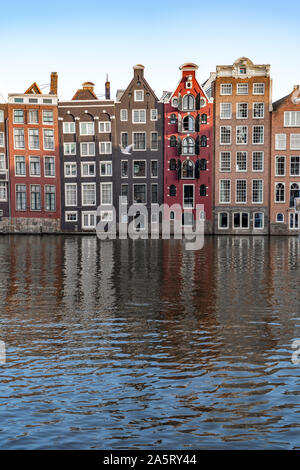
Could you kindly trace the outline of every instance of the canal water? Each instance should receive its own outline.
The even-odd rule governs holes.
[[[0,238],[0,340],[6,344],[6,363],[0,366],[0,449],[295,449],[300,448],[300,365],[292,361],[293,341],[300,338],[300,285],[299,264],[300,246],[298,237],[206,237],[204,249],[197,251],[186,251],[182,240],[128,240],[100,241],[94,236],[4,236]]]

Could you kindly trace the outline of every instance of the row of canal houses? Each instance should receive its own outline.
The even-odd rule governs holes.
[[[189,211],[184,216],[180,214],[180,224],[193,225],[197,216],[205,221],[205,233],[226,234],[296,234],[299,229],[299,214],[294,209],[294,199],[300,196],[300,88],[295,86],[289,95],[272,104],[272,84],[269,65],[256,65],[244,56],[230,65],[218,66],[202,86],[196,78],[197,64],[187,62],[181,66],[179,83],[172,92],[164,91],[160,100],[144,77],[144,66],[139,64],[133,67],[133,77],[126,90],[117,90],[116,98],[112,100],[108,78],[105,84],[105,98],[95,95],[93,82],[85,82],[69,101],[58,100],[58,73],[51,73],[50,90],[46,95],[35,82],[23,93],[10,93],[6,102],[0,94],[0,232],[40,233],[67,232],[94,232],[100,220],[104,225],[113,220],[118,224],[132,221],[137,230],[145,230],[150,222],[162,222],[162,217],[172,224],[178,216],[174,204]],[[168,207],[157,219],[147,219],[142,208],[150,209],[163,203]],[[141,212],[127,214],[127,208],[133,204],[141,208]],[[196,213],[197,204],[203,205],[203,210]]]

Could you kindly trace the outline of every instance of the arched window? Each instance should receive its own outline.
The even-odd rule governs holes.
[[[170,164],[170,170],[176,170],[176,159],[170,159],[169,166]]]
[[[187,155],[191,155],[195,154],[195,143],[194,139],[190,137],[187,137],[183,140],[182,145],[182,154]]]
[[[193,116],[189,115],[188,115],[183,118],[183,130],[185,131],[189,131],[193,132],[195,129],[195,120]]]
[[[201,171],[205,171],[207,168],[207,160],[205,159],[201,159],[200,162],[200,169]]]
[[[294,207],[294,199],[300,197],[299,184],[295,183],[293,183],[290,188],[290,207]]]
[[[177,108],[178,106],[178,99],[177,97],[173,97],[171,102],[173,107]]]
[[[176,136],[172,135],[170,138],[170,147],[176,147],[177,143],[176,138]]]
[[[200,187],[200,196],[206,196],[207,192],[207,190],[206,185],[202,184]]]
[[[194,110],[195,108],[195,99],[193,95],[189,94],[188,94],[184,96],[182,102],[182,109],[185,110]]]
[[[185,160],[182,165],[182,178],[194,178],[194,165],[193,161],[189,160]]]
[[[202,114],[201,117],[201,123],[203,124],[207,124],[207,114]]]
[[[170,116],[170,124],[175,124],[177,123],[176,114],[174,113],[173,112]]]
[[[176,196],[176,186],[174,185],[170,185],[169,194],[171,196]]]
[[[203,135],[201,137],[201,141],[200,143],[201,147],[206,147],[207,145],[207,136]]]
[[[285,187],[283,183],[277,183],[275,187],[275,201],[278,202],[284,202],[285,200]]]
[[[284,222],[284,215],[281,213],[277,213],[276,220],[276,222],[280,223]]]

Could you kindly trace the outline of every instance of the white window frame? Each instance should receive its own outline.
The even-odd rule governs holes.
[[[64,177],[67,178],[73,178],[77,177],[77,163],[75,162],[64,162]],[[76,174],[74,175],[67,175],[66,172],[66,167],[69,165],[74,165],[76,170]]]
[[[219,164],[219,171],[223,173],[224,172],[226,173],[231,172],[232,160],[231,155],[231,151],[220,151]],[[229,154],[229,158],[230,164],[229,169],[222,169],[222,154],[226,154],[224,153]]]
[[[223,96],[231,96],[232,94],[232,83],[228,83],[224,82],[226,83],[221,83],[220,86],[220,95]],[[223,86],[226,87],[230,88],[230,93],[225,93],[224,94],[223,89],[224,91]]]
[[[221,230],[228,230],[229,228],[230,223],[229,222],[229,212],[225,211],[220,211],[222,212],[218,212],[218,229]],[[221,214],[227,214],[227,226],[225,227],[221,227],[220,224],[220,218]]]
[[[81,142],[80,145],[80,156],[85,158],[88,157],[95,156],[96,152],[96,149],[95,142],[91,141],[92,142]],[[86,155],[83,155],[82,149],[83,145],[87,145],[87,148],[88,152],[90,151],[89,147],[92,143],[93,145],[94,150],[93,153],[87,153]]]
[[[100,176],[107,177],[112,177],[113,173],[112,165],[112,161],[101,161],[100,160],[99,165]],[[101,168],[104,163],[105,166],[105,170],[106,172],[107,165],[109,164],[111,168],[111,172],[112,173],[108,174],[105,172],[105,173],[106,174],[102,173],[102,168]]]
[[[75,134],[76,132],[76,123],[73,121],[66,121],[68,122],[63,122],[63,134]],[[67,131],[66,128],[68,125],[70,129],[70,127],[71,123],[74,127],[74,131]]]
[[[14,158],[14,162],[15,176],[18,177],[26,177],[27,173],[26,166],[26,159],[25,155],[15,155]],[[16,157],[22,157],[24,158],[25,170],[25,174],[17,174],[16,171]]]
[[[248,171],[248,152],[246,151],[237,151],[236,154],[236,172],[239,173],[244,173]],[[238,167],[238,153],[240,153],[245,154],[246,160],[246,169],[242,169],[241,171]]]
[[[287,138],[286,140],[287,135],[283,133],[276,133],[275,136],[275,150],[286,150],[286,146]]]
[[[132,149],[133,151],[142,152],[147,150],[147,133],[144,131],[134,131],[136,132],[132,132],[132,145],[133,145]],[[143,149],[135,149],[134,142],[134,134],[138,133],[136,134],[143,134],[141,133],[145,134],[145,148]]]
[[[53,126],[54,122],[54,116],[53,109],[43,109],[42,112],[42,124],[44,125],[48,125]],[[50,122],[44,121],[44,113],[46,112],[52,112],[52,121]]]
[[[253,214],[253,229],[256,230],[263,230],[265,227],[265,214],[261,211],[255,211]],[[255,214],[261,214],[263,215],[262,220],[263,224],[262,222],[262,227],[255,227]]]
[[[276,213],[276,223],[284,223],[285,219],[285,216],[283,212],[278,212],[280,213]],[[278,215],[281,214],[283,218],[283,220],[281,221],[278,220]]]
[[[126,109],[120,109],[120,121],[124,122],[127,121],[128,121],[128,110]],[[124,113],[126,117],[124,120],[122,114]]]
[[[64,155],[76,155],[76,143],[72,142],[65,142],[64,145]],[[66,153],[66,149],[69,145],[70,147],[70,149],[73,144],[74,146],[74,152],[72,152]]]
[[[84,182],[82,183],[81,184],[81,203],[83,207],[96,206],[97,200],[96,187],[96,183],[90,182]],[[94,190],[94,197],[95,201],[93,205],[93,203],[84,203],[83,198],[84,200],[83,195],[84,186],[88,186],[87,185],[93,186]]]
[[[81,164],[81,178],[95,178],[96,176],[96,162],[90,161],[82,161]],[[94,174],[90,174],[90,173],[86,175],[83,174],[83,169],[84,165],[88,165],[88,169],[90,164],[94,165]]]
[[[286,155],[275,155],[275,177],[285,177],[286,175],[286,170],[287,166]],[[278,174],[278,169],[277,162],[278,158],[284,158],[284,174]]]
[[[110,141],[100,141],[99,144],[99,154],[101,155],[112,154],[112,142]],[[101,145],[104,144],[105,150],[103,153],[101,150]]]
[[[274,203],[277,204],[285,204],[286,202],[286,183],[281,181],[275,181],[274,184]],[[282,184],[284,187],[284,200],[282,201],[277,201],[276,198],[277,188],[276,190],[277,184]]]
[[[158,160],[154,159],[151,159],[150,164],[150,174],[151,178],[158,178],[158,168],[159,164]],[[156,162],[157,164],[157,175],[155,176],[153,176],[152,171],[152,162]]]
[[[290,155],[290,162],[289,169],[289,173],[292,178],[296,178],[300,176],[300,154],[298,155]],[[292,174],[292,158],[296,158],[295,157],[299,159],[299,173],[297,174]]]
[[[239,82],[241,83],[237,83],[236,88],[236,94],[239,95],[248,95],[249,91],[249,88],[248,83],[243,83]],[[246,93],[239,91],[243,88],[248,91]]]
[[[65,192],[64,197],[65,195],[65,206],[68,207],[77,207],[78,203],[78,194],[77,183],[73,183],[74,182],[70,183],[65,183],[65,189],[64,187]],[[76,196],[76,200],[74,204],[67,204],[67,190],[66,192],[67,186],[75,186],[76,190],[75,192]]]
[[[0,134],[0,146],[1,148],[5,148],[5,136],[4,132],[1,131]],[[3,142],[3,146],[2,144]]]
[[[237,145],[248,145],[248,126],[246,125],[240,125],[236,126],[236,146]],[[239,142],[237,141],[238,139],[238,129],[240,128],[245,128],[246,130],[246,142]]]
[[[76,211],[66,211],[65,214],[65,222],[68,223],[74,223],[78,221],[78,212]],[[69,215],[76,215],[76,219],[74,220],[68,220],[67,217]]]
[[[232,214],[232,229],[235,230],[249,230],[250,226],[250,216],[249,212],[243,211],[234,211]],[[248,215],[248,225],[247,227],[243,227],[241,226],[242,220],[242,214],[244,213]],[[234,224],[234,215],[236,214],[240,214],[240,225],[239,227],[235,227]]]
[[[265,137],[264,132],[264,125],[253,125],[252,130],[252,145],[264,145],[264,141]],[[258,127],[262,128],[262,142],[254,142],[254,130],[257,126]]]
[[[147,119],[146,116],[146,109],[133,109],[132,112],[132,123],[135,124],[146,124]],[[138,120],[136,121],[135,122],[134,117],[135,113],[138,113]],[[141,112],[144,113],[144,120],[141,120]]]
[[[41,157],[38,155],[30,155],[29,158],[29,176],[33,178],[40,178],[42,176],[41,165]],[[31,173],[31,162],[32,158],[38,158],[39,160],[39,170],[40,168],[39,174],[35,175]]]
[[[156,108],[152,109],[150,109],[150,121],[157,121],[158,119],[158,109]],[[154,113],[154,118],[153,116]]]
[[[100,185],[100,192],[101,206],[112,206],[113,204],[113,183],[111,182],[101,182]],[[110,185],[111,189],[111,202],[109,203],[104,203],[102,200],[102,187],[105,185]]]
[[[220,126],[220,145],[232,145],[232,126],[222,126],[224,125]],[[223,127],[229,129],[230,129],[230,142],[226,143],[222,142],[222,129]]]
[[[300,127],[300,115],[300,111],[285,111],[284,114],[284,127]],[[295,116],[294,121],[295,122],[294,124],[290,124],[291,120],[292,122],[292,118],[293,114]],[[289,121],[289,123],[286,122]],[[299,122],[297,122],[298,120]]]
[[[134,90],[134,101],[137,102],[144,102],[144,90]],[[137,99],[137,93],[142,93],[142,99]]]
[[[300,133],[296,133],[298,134],[290,134],[290,150],[300,150]],[[292,137],[295,137],[293,136],[297,136],[299,141],[299,144],[296,146],[292,145]]]
[[[262,179],[252,179],[251,188],[251,196],[252,204],[259,205],[264,203],[264,180]],[[260,181],[261,183],[261,201],[254,201],[253,198],[253,193],[254,181]]]
[[[236,119],[242,120],[244,119],[248,119],[249,115],[249,109],[248,102],[237,102],[236,105]],[[239,115],[239,106],[241,105],[246,105],[247,109],[247,113],[246,117],[240,116]]]
[[[232,119],[232,103],[230,102],[221,102],[220,105],[220,118],[221,120]],[[225,114],[224,113],[224,108],[228,107]]]
[[[109,211],[101,211],[100,214],[100,220],[104,222],[112,222],[113,220],[113,211],[111,210],[107,210]],[[108,219],[104,220],[103,219],[103,214],[108,214],[111,216]]]
[[[43,129],[43,149],[47,151],[55,150],[55,133],[53,127],[52,129],[50,128],[46,128],[48,129]],[[49,148],[46,148],[45,145],[45,132],[48,132],[51,131],[53,132],[53,147]]]
[[[78,124],[80,124],[79,128],[81,137],[82,136],[88,136],[95,135],[95,122],[93,121],[83,121]],[[93,132],[85,132],[87,133],[82,132],[82,129],[83,125],[92,125],[93,127]]]
[[[81,223],[82,229],[92,229],[96,228],[97,222],[97,211],[82,211],[81,216]],[[94,217],[95,222],[94,225],[84,225],[84,216],[88,216],[90,222],[90,216],[93,215]]]
[[[151,131],[150,134],[150,150],[153,151],[158,151],[159,147],[159,140],[158,142],[159,135],[157,131]],[[157,147],[156,149],[152,147],[152,136],[153,134],[157,134]]]
[[[188,184],[183,184],[182,199],[182,208],[185,209],[194,209],[195,207],[195,184],[190,184],[186,183]],[[190,186],[193,187],[193,205],[191,206],[185,206],[184,203],[184,189],[186,186]]]
[[[259,150],[257,151],[253,151],[252,154],[252,172],[259,173],[264,172],[264,151],[259,151]],[[263,169],[259,170],[254,169],[254,154],[256,153],[261,153],[262,158],[261,162],[262,160],[262,168]]]
[[[253,83],[253,95],[261,95],[261,96],[265,95],[265,83],[261,82],[255,82],[257,83]],[[255,87],[258,86],[258,85],[263,87],[263,92],[255,92]]]
[[[297,212],[290,212],[289,215],[289,223],[288,221],[289,226],[289,230],[299,230],[300,224],[299,218],[299,213]],[[295,221],[296,217],[298,221],[298,227],[295,227]],[[293,219],[293,226],[291,226],[291,219]]]
[[[99,121],[98,124],[98,129],[99,133],[111,133],[111,121]],[[102,124],[104,129],[105,130],[101,130],[100,128]]]
[[[146,196],[148,196],[147,192],[148,188],[147,187],[147,183],[143,183],[144,182],[140,183],[136,183],[132,184],[132,200],[134,204],[138,204],[145,205],[147,204],[148,197]],[[146,190],[145,191],[145,202],[140,203],[136,202],[134,202],[134,190],[135,186],[138,186],[136,185],[141,185],[145,186]]]
[[[265,103],[263,102],[254,102],[253,105],[252,115],[253,119],[264,119],[265,115]],[[255,105],[263,105],[263,112],[262,116],[256,117],[258,116],[254,116],[254,111]]]
[[[245,205],[243,204],[247,204],[247,188],[247,179],[236,179],[235,182],[235,203],[241,205],[239,204]],[[243,201],[239,201],[238,198],[238,182],[242,182],[245,183],[245,189],[244,187],[245,193],[245,200]]]
[[[219,204],[230,204],[231,202],[231,188],[232,190],[231,180],[229,179],[220,179],[219,182]],[[222,184],[220,184],[224,181],[229,182],[229,200],[227,201],[222,201],[221,199],[221,195],[222,187],[221,189]]]
[[[56,174],[56,163],[55,156],[47,155],[46,156],[45,155],[43,159],[44,167],[44,177],[47,178],[55,178]],[[54,162],[54,175],[46,175],[46,159],[48,158],[52,158]]]

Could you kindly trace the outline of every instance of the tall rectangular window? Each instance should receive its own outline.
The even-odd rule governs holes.
[[[54,130],[52,129],[43,129],[44,143],[44,149],[47,150],[54,150]]]
[[[255,203],[263,203],[263,180],[253,180],[252,183],[252,202]]]
[[[146,177],[146,161],[142,160],[134,160],[133,163],[133,177],[137,177],[141,178],[142,177]]]
[[[236,144],[242,145],[248,143],[248,127],[246,126],[237,126],[236,129]]]
[[[220,203],[230,203],[231,195],[231,181],[229,180],[220,180],[220,193],[219,197]]]
[[[237,152],[236,157],[236,171],[240,172],[247,171],[247,152]]]
[[[24,149],[25,147],[24,133],[24,129],[16,128],[14,130],[14,148],[17,149]]]
[[[122,184],[121,187],[121,194],[122,198],[121,200],[122,204],[127,204],[128,202],[128,184]]]
[[[77,184],[65,184],[65,205],[68,206],[77,206]]]
[[[256,151],[252,153],[252,171],[263,171],[264,169],[264,153],[261,151]]]
[[[248,117],[248,103],[237,103],[237,118],[240,119],[247,119]]]
[[[0,154],[0,170],[6,170],[6,159],[5,154],[1,153]]]
[[[26,211],[26,185],[16,185],[16,211]]]
[[[193,208],[194,206],[194,185],[183,185],[183,207],[186,208]]]
[[[247,201],[247,181],[245,180],[236,180],[236,203],[246,203]]]
[[[275,176],[285,176],[286,170],[286,157],[284,156],[275,156]]]
[[[41,186],[39,185],[31,185],[30,188],[30,209],[33,211],[40,211],[41,209]]]
[[[4,201],[3,202],[7,201],[7,182],[0,182],[0,201]]]
[[[275,150],[286,150],[286,134],[275,134]]]
[[[40,161],[40,157],[38,156],[31,156],[30,159],[30,176],[40,176],[41,174]]]
[[[232,105],[230,102],[226,102],[224,103],[220,103],[220,119],[231,119],[232,117]]]
[[[29,149],[38,149],[40,148],[39,135],[39,130],[37,129],[30,129],[28,130],[29,142]]]
[[[129,172],[128,161],[126,160],[122,160],[121,163],[121,177],[123,178],[127,178],[129,176]]]
[[[220,129],[220,144],[223,145],[231,144],[231,126],[221,126]]]
[[[5,145],[4,132],[0,132],[0,147],[5,147]]]
[[[260,119],[264,118],[264,103],[262,102],[256,102],[258,103],[253,103],[253,118],[257,119],[260,118]]]
[[[152,160],[151,163],[151,177],[154,178],[158,177],[158,161],[156,160]]]
[[[45,177],[54,177],[55,175],[55,159],[54,157],[46,156],[44,158],[44,167]]]
[[[134,145],[133,149],[136,150],[146,150],[146,133],[144,132],[134,132],[133,135],[133,139]]]
[[[158,185],[156,184],[151,184],[151,203],[155,204],[158,203]]]
[[[293,176],[300,176],[300,156],[291,156],[290,165],[290,175]]]
[[[146,191],[147,187],[146,184],[134,184],[133,187],[133,195],[134,203],[141,203],[145,204],[147,202]]]
[[[85,183],[83,184],[82,185],[82,205],[84,206],[88,206],[95,205],[96,203],[96,184],[94,183]]]
[[[26,174],[25,156],[15,156],[15,175],[18,176],[25,176]]]
[[[53,110],[43,110],[43,123],[45,124],[49,124],[49,125],[53,124]]]
[[[260,125],[262,126],[253,126],[253,144],[263,144],[264,142],[264,126]]]
[[[128,110],[126,109],[121,109],[120,112],[120,120],[123,121],[128,121]]]
[[[151,150],[158,150],[158,133],[156,132],[151,132]]]
[[[45,185],[45,210],[48,211],[55,211],[56,209],[56,189],[54,185]]]
[[[300,150],[300,134],[291,134],[290,137],[290,149],[293,150]]]
[[[101,183],[101,204],[104,205],[112,205],[112,183]]]
[[[13,113],[13,122],[16,124],[23,124],[24,122],[24,110],[14,110]]]
[[[227,171],[231,171],[231,152],[220,152],[220,171],[227,172]]]
[[[31,124],[38,124],[39,120],[39,118],[38,109],[28,110],[28,123]]]
[[[126,132],[121,132],[121,146],[125,149],[128,145],[128,133]]]

